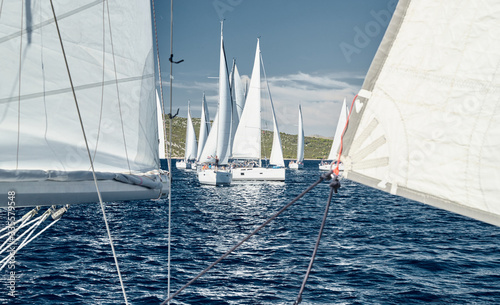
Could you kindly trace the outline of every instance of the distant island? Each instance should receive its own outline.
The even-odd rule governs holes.
[[[317,136],[310,137],[306,136],[305,139],[305,152],[304,150],[305,159],[320,159],[325,158],[328,156],[333,140]],[[187,120],[186,118],[176,117],[172,121],[172,158],[183,158],[184,154],[186,126]],[[292,135],[284,133],[280,133],[284,158],[287,159],[296,159],[297,142],[297,135]],[[262,137],[262,158],[269,158],[271,149],[273,132],[264,130]],[[193,118],[193,124],[198,138],[200,123],[200,118]],[[166,122],[166,134],[168,140],[169,128],[169,122],[167,117]]]

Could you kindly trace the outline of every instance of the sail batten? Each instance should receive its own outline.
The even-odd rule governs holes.
[[[500,73],[495,67],[500,66],[500,57],[490,51],[500,46],[500,17],[497,13],[500,9],[500,3],[492,0],[484,1],[479,5],[475,3],[451,4],[447,1],[400,0],[387,31],[368,72],[359,96],[356,100],[345,136],[342,157],[345,174],[348,178],[394,194],[399,195],[496,225],[500,225],[500,187],[500,161],[498,155],[500,148],[500,109],[497,102],[500,85]]]

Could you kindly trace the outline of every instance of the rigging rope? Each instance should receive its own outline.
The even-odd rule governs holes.
[[[173,294],[160,304],[163,305],[169,302],[181,292],[188,287],[193,283],[199,278],[211,269],[230,254],[264,227],[281,214],[292,205],[315,187],[324,180],[329,180],[331,177],[331,171],[320,176],[320,178],[305,190],[267,220],[244,238],[238,243],[230,249],[218,259],[201,272]]]
[[[113,243],[113,242],[106,215],[104,205],[100,191],[98,186],[92,157],[88,143],[77,99],[68,63],[57,19],[54,7],[52,0],[50,0],[51,7],[62,51],[71,87],[80,124],[82,131],[83,136],[92,171],[94,182],[98,196],[100,205],[102,211],[105,224],[113,256],[119,278],[120,283],[125,302],[126,305],[128,305],[128,301],[119,266]]]
[[[8,249],[10,249],[10,253],[0,261],[0,272],[6,266],[17,253],[19,251],[53,225],[60,220],[62,216],[68,209],[69,205],[67,205],[57,210],[53,206],[40,216],[30,221],[27,220],[31,219],[38,211],[40,207],[37,207],[23,216],[21,219],[7,226],[3,229],[0,232],[14,227],[18,222],[23,221],[18,227],[1,236],[0,239],[7,237],[4,243],[0,247],[0,255]],[[45,220],[52,215],[53,221],[34,236],[30,237],[40,225]],[[28,226],[32,225],[14,240],[13,238],[16,233],[20,231],[23,228]],[[16,249],[13,249],[16,245],[18,241],[22,239],[26,235],[27,235],[22,242],[18,245]]]
[[[337,193],[337,189],[340,187],[340,183],[336,174],[334,178],[330,185],[330,191],[322,221],[320,229],[314,250],[306,273],[301,287],[297,298],[294,305],[299,305],[302,300],[302,295],[311,270],[314,262],[324,228],[328,214],[329,209],[332,198],[334,192]]]
[[[173,0],[171,0],[170,7],[170,59],[169,57],[170,65],[170,80],[169,78],[170,90],[169,132],[168,141],[168,154],[167,158],[169,175],[168,176],[169,184],[168,207],[168,234],[167,243],[168,241],[167,250],[167,294],[170,295],[171,261],[171,193],[172,177],[171,172],[172,138],[172,121],[180,110],[178,109],[176,114],[172,116],[172,97],[173,63],[177,64],[183,62],[183,60],[177,62],[173,61]],[[152,0],[153,17],[157,59],[159,79],[161,106],[162,128],[165,128],[164,105],[163,90],[161,74],[160,56],[157,32],[156,20],[155,1]],[[167,143],[166,133],[164,133],[164,143]]]

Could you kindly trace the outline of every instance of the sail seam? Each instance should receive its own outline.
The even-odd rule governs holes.
[[[113,80],[106,81],[77,86],[74,87],[74,90],[77,91],[94,88],[102,86],[114,85],[116,82],[120,83],[125,83],[144,79],[154,77],[154,74],[148,74],[143,76],[138,76]],[[16,100],[17,99],[24,100],[36,98],[44,96],[48,96],[72,92],[71,86],[66,88],[60,89],[43,92],[34,93],[30,94],[14,96],[7,98],[0,99],[0,104],[4,103],[8,103]]]

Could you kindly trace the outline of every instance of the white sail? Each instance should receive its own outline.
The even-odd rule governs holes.
[[[347,120],[347,114],[348,116],[345,97],[340,111],[340,112],[336,129],[331,149],[328,157],[327,160],[335,160],[335,162],[338,158],[338,154],[341,142],[342,133],[343,133]]]
[[[206,103],[205,94],[203,94],[202,105],[201,115],[200,122],[200,127],[198,143],[197,160],[199,161],[209,133],[210,131],[210,121],[208,109]]]
[[[184,159],[186,161],[190,160],[194,160],[196,159],[197,151],[197,145],[195,132],[192,121],[190,110],[190,104],[188,100],[188,110],[186,126],[185,152]]]
[[[232,110],[230,98],[230,94],[228,77],[222,33],[221,31],[220,59],[219,76],[219,95],[218,110],[201,156],[200,162],[215,162],[215,157],[219,158],[219,164],[227,164],[229,156],[228,153],[231,134],[231,120]]]
[[[234,80],[235,67],[236,69],[235,59],[233,59],[233,63],[229,79],[230,83],[231,99],[232,119],[231,128],[231,137],[228,149],[229,149],[228,154],[230,157],[232,154],[232,144],[234,140],[234,136],[236,132],[236,129],[239,123],[239,117],[240,117],[237,110],[236,99],[234,90],[235,78]]]
[[[298,126],[298,130],[297,147],[297,161],[299,162],[303,162],[304,158],[304,136],[303,121],[301,107],[299,104]]]
[[[84,0],[80,1],[56,1],[55,10],[59,20],[61,34],[87,139],[96,171],[122,173],[143,173],[159,168],[157,112],[155,98],[155,77],[150,5],[148,1],[124,1],[112,2],[104,6],[100,1]],[[81,171],[89,172],[90,164],[59,39],[50,5],[42,1],[8,1],[3,3],[0,24],[0,132],[1,136],[0,155],[0,169],[12,171],[39,171],[65,173]]]
[[[103,171],[114,170],[129,172],[150,170],[157,167],[158,162],[157,133],[153,59],[150,5],[134,1],[122,1],[109,4],[109,11],[103,12],[103,4],[89,0],[85,1],[65,1],[56,3],[57,14],[61,17],[61,33],[84,123],[96,170]],[[0,77],[0,104],[2,139],[0,169],[89,170],[89,164],[81,130],[61,49],[50,6],[39,2],[29,2],[30,8],[23,7],[23,2],[12,1],[3,3],[0,33],[3,41],[0,45],[0,61],[2,69]],[[110,17],[114,29],[112,39],[107,17],[103,25],[103,14]],[[135,11],[131,18],[122,18],[123,11]],[[130,48],[129,41],[135,41],[134,48]],[[26,10],[38,13],[26,15]],[[118,116],[116,109],[122,109]]]
[[[274,106],[271,98],[270,97],[271,112],[273,123],[273,140],[271,152],[270,157],[269,164],[277,166],[284,167],[284,161],[281,143],[280,134],[278,126],[274,109]]]
[[[245,89],[242,83],[240,75],[236,64],[234,64],[233,77],[232,76],[233,81],[232,85],[234,94],[234,98],[238,115],[238,118],[241,118],[242,113],[244,108],[245,100]]]
[[[161,159],[165,159],[166,157],[165,140],[165,130],[163,116],[163,108],[157,90],[156,93],[157,110],[158,130],[158,142],[159,158]]]
[[[500,141],[500,108],[498,104],[498,90],[500,86],[500,57],[498,53],[500,32],[500,1],[488,0],[477,3],[472,1],[459,3],[441,0],[400,0],[396,10],[354,105],[345,137],[342,161],[348,178],[396,194],[500,226]]]
[[[235,159],[261,159],[261,87],[260,64],[260,54],[259,39],[257,43],[256,51],[250,85],[244,107],[236,133],[234,138],[232,156]]]

